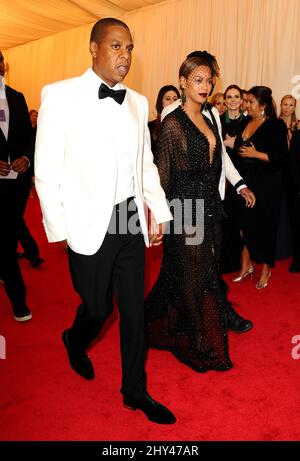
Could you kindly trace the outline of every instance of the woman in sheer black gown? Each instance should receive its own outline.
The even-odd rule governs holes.
[[[179,74],[184,104],[176,109],[164,119],[156,147],[155,160],[158,167],[162,185],[170,202],[180,200],[183,205],[186,199],[192,200],[192,224],[198,226],[204,223],[204,238],[201,244],[186,244],[191,229],[183,229],[182,233],[175,233],[179,218],[174,208],[174,220],[164,238],[162,263],[159,278],[145,301],[146,319],[150,347],[169,350],[182,362],[199,372],[211,370],[229,370],[232,366],[228,352],[228,343],[225,312],[226,296],[219,274],[218,268],[221,238],[220,223],[223,216],[223,210],[218,188],[222,165],[221,152],[221,142],[216,128],[201,113],[200,109],[211,89],[213,70],[204,59],[195,57],[187,59],[181,66]],[[204,216],[196,212],[196,202],[201,198],[204,202]]]

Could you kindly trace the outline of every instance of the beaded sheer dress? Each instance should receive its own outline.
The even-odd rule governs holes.
[[[205,372],[209,370],[229,370],[232,366],[229,356],[225,309],[226,295],[219,274],[219,260],[221,241],[220,223],[224,214],[221,200],[218,189],[222,163],[221,156],[221,143],[217,130],[207,118],[206,121],[216,138],[215,148],[211,159],[209,140],[193,123],[180,106],[164,119],[156,147],[155,158],[163,188],[169,201],[191,203],[192,225],[198,227],[204,224],[204,237],[202,243],[191,244],[190,235],[190,227],[185,227],[186,221],[178,217],[171,205],[171,211],[175,214],[168,233],[163,239],[163,257],[159,276],[145,302],[146,324],[147,334],[150,348],[169,350],[179,360],[198,372]],[[200,198],[204,202],[204,213],[197,211],[197,204]],[[178,233],[178,219],[184,224],[182,232]]]

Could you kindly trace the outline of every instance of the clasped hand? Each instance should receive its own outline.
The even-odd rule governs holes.
[[[164,229],[163,228],[163,224],[158,224],[156,228],[155,232],[153,232],[149,233],[149,243],[150,247],[154,246],[158,246],[162,244],[163,234]]]
[[[257,152],[255,147],[251,142],[251,146],[241,146],[239,149],[238,153],[241,157],[246,158],[256,158],[257,156]]]
[[[14,160],[12,164],[7,163],[7,162],[0,160],[0,175],[3,176],[7,176],[11,170],[13,170],[18,173],[22,173],[26,172],[29,166],[29,162],[27,158],[23,156]]]

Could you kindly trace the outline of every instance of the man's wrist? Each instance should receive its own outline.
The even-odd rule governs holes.
[[[237,193],[239,194],[242,189],[247,187],[247,186],[244,180],[242,179],[236,183],[234,187],[235,187]]]
[[[28,168],[29,168],[31,163],[28,157],[24,155],[21,157],[24,158],[27,160],[28,164]]]

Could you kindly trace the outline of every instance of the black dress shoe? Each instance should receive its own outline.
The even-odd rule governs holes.
[[[123,404],[125,408],[133,411],[138,410],[142,411],[149,420],[155,423],[162,424],[174,424],[176,421],[176,417],[164,406],[158,402],[152,399],[148,393],[147,393],[145,397],[141,399],[136,400],[124,397],[123,400]]]
[[[89,357],[85,352],[79,353],[72,348],[69,341],[69,328],[63,332],[62,337],[63,342],[67,351],[71,367],[74,371],[87,380],[91,380],[95,377],[93,365]]]
[[[227,326],[228,330],[232,330],[232,331],[240,333],[244,333],[252,329],[253,327],[253,323],[249,320],[245,319],[238,314],[237,313],[232,307],[233,306],[227,306]]]
[[[292,263],[289,268],[289,272],[292,273],[299,273],[300,271],[300,263],[292,262]]]

